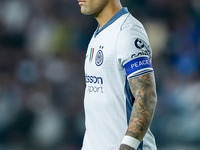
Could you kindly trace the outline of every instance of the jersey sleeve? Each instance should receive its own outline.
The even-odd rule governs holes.
[[[128,79],[136,77],[153,71],[153,69],[151,63],[152,50],[149,44],[148,38],[143,26],[138,26],[137,25],[133,26],[127,27],[121,30],[118,36],[118,38],[116,42],[116,53],[118,62],[121,67],[125,69],[126,73]]]

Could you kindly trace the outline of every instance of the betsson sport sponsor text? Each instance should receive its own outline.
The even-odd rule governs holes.
[[[89,93],[93,93],[91,92],[96,93],[103,93],[103,85],[102,87],[103,83],[103,79],[100,77],[94,76],[90,76],[86,74],[85,79],[86,77],[87,90]]]

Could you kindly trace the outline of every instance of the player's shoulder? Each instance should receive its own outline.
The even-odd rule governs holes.
[[[118,40],[124,40],[128,42],[129,41],[133,41],[131,40],[135,39],[139,38],[145,40],[143,41],[148,41],[148,37],[144,27],[143,24],[129,13],[129,14],[121,25],[119,34],[118,35]]]
[[[122,24],[120,28],[120,30],[130,30],[128,32],[132,30],[133,31],[144,31],[145,30],[143,24],[137,19],[129,13],[129,14],[126,18]]]

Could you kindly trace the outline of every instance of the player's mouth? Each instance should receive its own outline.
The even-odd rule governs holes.
[[[86,3],[86,1],[84,0],[78,0],[79,4],[80,5]]]

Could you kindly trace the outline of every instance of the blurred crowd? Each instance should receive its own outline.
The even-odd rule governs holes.
[[[92,35],[97,26],[97,23],[93,16],[85,16],[80,13],[80,8],[77,1],[71,0],[0,0],[0,150],[80,150],[85,129],[84,124],[84,116],[83,103],[85,83],[84,72],[84,61],[86,49]],[[129,11],[139,20],[143,23],[147,31],[153,52],[153,65],[155,72],[157,85],[158,103],[151,129],[157,139],[158,150],[186,150],[184,149],[196,150],[200,149],[200,132],[199,128],[200,120],[199,113],[200,115],[200,0],[121,0],[123,6],[128,7]]]

